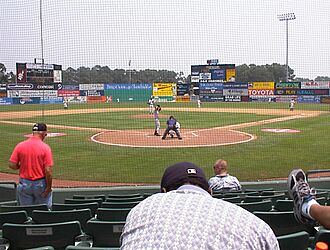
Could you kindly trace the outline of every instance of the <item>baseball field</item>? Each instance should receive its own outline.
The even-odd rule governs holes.
[[[154,120],[152,115],[148,113],[147,103],[108,103],[104,104],[71,104],[67,110],[63,110],[63,105],[20,105],[0,106],[1,151],[0,173],[17,173],[8,169],[7,162],[15,145],[30,134],[34,122],[46,122],[50,132],[45,141],[51,146],[55,163],[53,174],[55,179],[64,180],[94,181],[112,183],[157,184],[165,168],[178,161],[191,161],[204,168],[208,178],[213,174],[213,164],[217,159],[222,158],[228,161],[231,174],[235,175],[242,181],[261,180],[286,177],[292,168],[299,167],[305,169],[330,169],[330,118],[329,105],[321,104],[297,104],[295,111],[288,111],[288,103],[202,103],[202,108],[197,108],[196,103],[160,103],[162,110],[160,114],[161,132],[165,131],[167,118],[171,115],[175,116],[181,125],[182,141],[169,137],[165,140],[153,135],[154,129]]]

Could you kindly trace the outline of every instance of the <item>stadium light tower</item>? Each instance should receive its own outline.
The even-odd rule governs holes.
[[[295,14],[293,13],[285,13],[287,14],[282,14],[278,15],[279,22],[280,21],[285,21],[286,23],[286,81],[287,83],[289,78],[288,61],[288,21],[296,19]]]

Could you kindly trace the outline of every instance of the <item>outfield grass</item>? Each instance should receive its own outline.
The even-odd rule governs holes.
[[[54,174],[55,178],[63,179],[116,182],[143,183],[158,183],[164,168],[173,163],[180,161],[191,161],[203,167],[208,176],[212,176],[213,164],[219,157],[228,160],[231,173],[235,175],[241,180],[254,180],[285,177],[293,167],[300,167],[306,170],[311,169],[330,169],[330,113],[326,113],[321,116],[281,122],[247,128],[239,130],[257,135],[257,140],[248,143],[226,146],[199,148],[153,149],[116,147],[93,143],[90,139],[92,132],[59,129],[51,132],[64,132],[68,136],[49,138],[45,141],[52,147],[55,163]],[[42,110],[62,109],[63,105],[22,105],[0,106],[0,112],[38,110],[39,117],[20,119],[16,121],[27,121],[32,123],[42,121],[51,124],[114,129],[153,129],[153,118],[133,118],[132,116],[146,114],[147,107],[146,103],[115,103],[113,104],[70,105],[69,109],[116,107],[135,107],[144,108],[145,111],[106,112],[102,113],[42,116]],[[172,112],[166,111],[166,107],[196,107],[196,103],[161,103],[163,109],[162,114],[167,116],[172,115],[176,116],[184,128],[206,128],[262,120],[277,117],[272,115],[262,115],[235,113],[187,112]],[[31,132],[30,126],[0,124],[2,134],[1,145],[0,171],[5,172],[16,173],[7,168],[7,161],[15,145],[24,139],[23,135]],[[221,108],[254,108],[271,109],[288,108],[286,103],[202,103],[202,107]],[[301,130],[301,133],[283,134],[262,132],[261,128],[288,128]],[[297,104],[297,109],[329,111],[328,105]],[[166,118],[161,118],[162,127],[163,129]]]

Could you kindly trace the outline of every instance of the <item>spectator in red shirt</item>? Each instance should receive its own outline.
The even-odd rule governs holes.
[[[31,138],[17,144],[9,160],[9,168],[16,170],[19,170],[19,183],[17,189],[19,204],[22,205],[45,204],[50,208],[52,204],[52,172],[53,160],[51,148],[45,143],[43,141],[47,135],[47,126],[43,123],[38,123],[33,126],[33,134]]]

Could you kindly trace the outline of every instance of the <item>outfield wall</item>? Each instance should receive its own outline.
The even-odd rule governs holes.
[[[146,102],[152,96],[160,102],[170,102],[174,101],[183,102],[192,101],[197,98],[190,98],[187,93],[189,92],[188,85],[172,83],[128,83],[82,84],[67,84],[55,83],[42,85],[33,83],[26,83],[22,84],[0,84],[0,105],[23,104],[59,104],[65,101],[72,103],[136,102]],[[203,102],[288,102],[292,99],[299,103],[330,103],[330,81],[322,82],[253,82],[249,83],[239,82],[203,82],[199,83],[199,94],[198,98]]]

